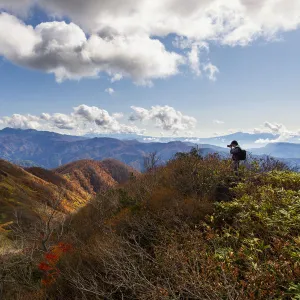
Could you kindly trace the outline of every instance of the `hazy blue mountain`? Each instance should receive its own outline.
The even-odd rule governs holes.
[[[102,160],[108,158],[113,158],[132,166],[140,170],[142,169],[144,157],[149,153],[156,151],[163,162],[169,159],[178,152],[185,152],[190,151],[192,145],[180,142],[160,143],[142,143],[136,140],[121,140],[109,138],[96,138],[90,139],[82,137],[67,136],[49,132],[41,132],[33,130],[5,129],[0,132],[0,158],[8,160],[12,162],[29,161],[36,165],[48,168],[55,168],[67,163],[83,159],[87,159]]]
[[[191,142],[197,144],[206,144],[213,145],[221,147],[225,147],[229,144],[234,140],[238,141],[241,146],[246,149],[252,148],[255,147],[260,147],[260,145],[256,143],[256,141],[261,140],[272,140],[278,138],[278,135],[274,135],[269,133],[264,133],[254,134],[248,133],[239,132],[231,134],[222,136],[221,136],[205,138],[180,138],[178,139],[184,142]]]
[[[300,157],[300,144],[290,143],[271,143],[264,147],[255,149],[251,149],[251,151],[255,154],[260,155],[264,154],[276,157],[290,159],[299,159]]]
[[[103,138],[107,137],[116,139],[125,140],[132,140],[136,139],[137,140],[141,140],[144,138],[151,138],[147,136],[144,136],[136,134],[121,134],[121,133],[101,134],[97,133],[99,134],[88,134],[84,135],[84,137],[89,138]]]
[[[217,137],[216,137],[201,139],[199,140],[203,143],[206,143],[216,145],[225,146],[230,143],[234,140],[237,140],[242,147],[247,148],[248,148],[254,145],[256,141],[261,139],[265,140],[267,139],[272,140],[278,137],[279,136],[268,133],[261,133],[257,134],[253,133],[248,133],[239,132],[231,134]]]
[[[40,166],[32,161],[26,160],[16,160],[18,159],[14,160],[10,161],[10,162],[15,164],[16,165],[26,168],[35,167],[40,167]]]
[[[33,129],[29,129],[25,130],[21,129],[5,128],[1,130],[0,131],[0,137],[9,137],[12,141],[15,137],[19,140],[21,139],[25,139],[30,141],[43,140],[44,142],[61,141],[69,142],[88,139],[86,137],[80,136],[65,135],[47,131],[38,131]]]
[[[31,130],[26,130],[6,128],[0,131],[0,157],[9,161],[23,165],[23,161],[29,161],[31,166],[37,165],[40,166],[49,166],[47,156],[56,157],[56,149],[60,146],[87,139],[84,137],[56,134],[58,133],[50,132]]]
[[[7,128],[0,131],[0,157],[17,164],[27,166],[40,166],[46,168],[56,168],[67,163],[83,159],[87,159],[102,160],[108,158],[113,158],[132,166],[137,169],[142,171],[144,157],[150,153],[156,151],[162,162],[165,162],[171,158],[178,152],[188,152],[197,144],[203,155],[211,153],[218,153],[224,157],[228,157],[229,153],[228,149],[207,143],[208,141],[225,146],[234,139],[241,141],[241,145],[245,148],[246,142],[254,141],[258,138],[274,138],[274,136],[269,134],[257,135],[238,133],[218,138],[204,139],[197,139],[197,143],[192,143],[193,139],[185,139],[185,142],[180,141],[162,142],[143,142],[136,140],[123,140],[105,137],[101,138],[92,138],[64,135],[51,132],[42,132],[34,130],[29,130],[11,129]],[[250,152],[254,155],[268,155],[283,159],[292,164],[296,164],[300,158],[300,144],[284,143],[274,143],[261,148],[251,149]]]
[[[258,140],[273,140],[279,137],[275,135],[268,133],[264,133],[254,134],[248,133],[238,132],[232,134],[221,136],[205,138],[187,137],[155,137],[139,135],[131,134],[110,134],[106,135],[100,134],[87,135],[86,137],[108,137],[120,139],[125,140],[135,139],[141,142],[148,143],[157,142],[161,142],[165,143],[173,141],[189,142],[195,144],[201,144],[199,145],[206,144],[213,145],[221,147],[226,147],[231,141],[236,140],[245,148],[250,148],[259,146],[259,144],[254,143]],[[293,141],[299,140],[296,136]]]

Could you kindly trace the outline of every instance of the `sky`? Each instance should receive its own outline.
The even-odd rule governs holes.
[[[70,134],[105,133],[132,133],[156,136],[182,136],[205,137],[226,134],[237,131],[254,132],[272,132],[280,135],[279,140],[285,140],[293,135],[300,134],[299,102],[300,82],[300,0],[164,0],[84,0],[0,0],[0,128],[9,127],[27,129],[47,130]]]

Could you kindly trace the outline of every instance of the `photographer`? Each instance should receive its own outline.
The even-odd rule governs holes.
[[[231,148],[230,153],[231,155],[232,153],[233,166],[233,170],[234,168],[235,175],[239,175],[238,174],[240,163],[242,150],[237,141],[233,140],[230,145],[227,145],[227,147]]]

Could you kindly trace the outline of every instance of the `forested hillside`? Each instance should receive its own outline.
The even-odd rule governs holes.
[[[179,154],[164,167],[153,168],[142,176],[132,176],[130,182],[101,193],[67,222],[62,235],[48,240],[47,251],[41,252],[38,240],[35,246],[31,246],[30,255],[23,251],[5,257],[5,271],[2,270],[2,292],[5,299],[195,299],[299,299],[300,293],[300,190],[300,175],[289,170],[281,163],[271,160],[259,164],[255,161],[246,168],[242,168],[238,179],[232,173],[231,162],[213,155],[203,158],[194,151],[189,154]],[[56,230],[61,231],[61,224]],[[14,261],[20,262],[17,266]]]

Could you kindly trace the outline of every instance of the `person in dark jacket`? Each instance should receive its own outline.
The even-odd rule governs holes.
[[[232,143],[226,147],[228,147],[231,148],[230,153],[232,156],[233,164],[233,168],[236,175],[238,175],[239,168],[240,164],[239,154],[241,150],[241,148],[238,143],[238,142],[234,140],[234,141],[230,142]]]

